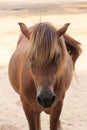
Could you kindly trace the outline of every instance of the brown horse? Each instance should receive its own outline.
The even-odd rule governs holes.
[[[65,93],[69,86],[73,75],[74,66],[77,59],[81,52],[80,43],[64,33],[65,33],[69,25],[69,23],[65,24],[62,28],[58,29],[58,30],[48,23],[40,23],[33,26],[29,28],[24,24],[23,23],[19,23],[21,30],[22,34],[19,39],[16,50],[15,50],[14,54],[13,54],[9,64],[9,78],[12,85],[15,90],[20,96],[23,106],[23,108],[29,124],[30,130],[41,130],[40,121],[40,113],[43,111],[49,114],[50,114],[50,130],[59,130],[61,129],[60,125],[60,121],[59,118],[62,110],[64,95],[65,97]]]

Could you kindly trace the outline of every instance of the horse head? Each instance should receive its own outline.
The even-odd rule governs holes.
[[[31,40],[32,43],[30,51],[28,51],[28,55],[31,66],[32,76],[35,84],[37,95],[36,93],[37,100],[40,105],[45,108],[51,107],[53,103],[54,103],[56,98],[55,89],[57,85],[59,75],[63,73],[62,71],[64,70],[67,58],[67,53],[66,48],[64,44],[64,43],[60,43],[60,41],[64,42],[62,41],[64,40],[60,40],[62,35],[65,33],[69,25],[69,23],[65,24],[63,27],[58,30],[57,30],[51,25],[47,23],[43,23],[37,24],[29,30],[25,24],[23,23],[19,23],[21,30],[21,31],[25,37],[29,40]]]

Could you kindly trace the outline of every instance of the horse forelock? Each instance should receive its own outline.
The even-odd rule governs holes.
[[[56,30],[53,26],[47,23],[42,23],[35,25],[35,27],[33,29],[32,34],[31,38],[32,36],[32,43],[30,52],[30,56],[33,57],[33,62],[36,64],[42,66],[40,65],[44,65],[48,63],[53,57],[56,51],[58,51],[57,37]]]
[[[39,24],[38,24],[32,27],[34,28],[30,29],[32,30],[31,37],[32,40],[30,41],[32,41],[30,50],[29,51],[29,55],[32,60],[32,63],[36,65],[35,66],[39,67],[40,68],[41,68],[49,63],[51,62],[49,61],[52,61],[55,55],[55,54],[62,53],[59,55],[61,55],[59,60],[58,63],[58,68],[60,68],[59,71],[60,74],[59,75],[63,74],[64,70],[66,69],[67,55],[67,50],[65,44],[64,38],[62,37],[58,38],[56,33],[56,29],[51,25],[47,23],[41,23]]]

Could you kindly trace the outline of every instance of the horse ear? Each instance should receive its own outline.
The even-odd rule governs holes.
[[[24,35],[25,37],[29,39],[30,38],[30,34],[27,26],[23,23],[18,23],[20,26],[21,31]]]
[[[68,27],[70,24],[71,23],[66,23],[63,27],[58,30],[57,33],[58,37],[62,36],[66,31]]]

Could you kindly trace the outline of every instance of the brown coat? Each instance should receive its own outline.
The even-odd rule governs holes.
[[[15,90],[20,96],[26,116],[29,124],[30,130],[40,130],[40,114],[43,110],[44,111],[49,114],[50,114],[50,129],[53,130],[60,130],[60,123],[59,118],[61,113],[65,92],[68,88],[70,84],[72,79],[75,62],[80,54],[81,52],[80,43],[75,40],[69,36],[65,34],[64,34],[68,28],[69,24],[65,24],[63,27],[58,30],[57,30],[51,25],[47,23],[43,23],[37,24],[28,29],[25,24],[19,22],[21,30],[23,34],[20,36],[17,47],[14,53],[11,58],[9,65],[9,78],[12,85]]]

